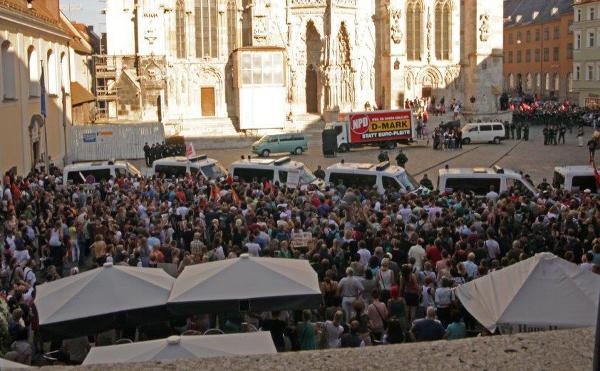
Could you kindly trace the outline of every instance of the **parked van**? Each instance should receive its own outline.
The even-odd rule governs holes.
[[[208,157],[208,156],[204,154],[189,158],[181,156],[168,157],[157,160],[153,162],[153,173],[157,175],[164,175],[168,178],[176,177],[177,178],[183,177],[188,173],[195,177],[199,172],[206,179],[220,180],[227,177],[227,171],[221,166],[217,160]]]
[[[397,189],[403,192],[427,192],[428,190],[420,186],[418,182],[402,167],[391,165],[389,161],[385,161],[378,164],[364,163],[337,163],[328,167],[325,172],[325,183],[332,186],[337,186],[341,182],[345,187],[377,188],[378,193],[383,194],[386,189]]]
[[[100,161],[96,162],[83,162],[65,166],[63,170],[63,184],[81,184],[85,183],[90,184],[96,184],[103,181],[107,181],[111,178],[116,178],[121,176],[132,177],[141,177],[142,173],[138,169],[128,162],[124,161]]]
[[[536,196],[538,192],[535,187],[518,173],[512,170],[496,167],[490,168],[460,168],[440,169],[438,173],[438,190],[441,192],[453,192],[457,191],[464,192],[471,192],[476,196],[484,196],[490,192],[492,186],[494,187],[494,191],[500,194],[507,191],[512,188],[516,187],[525,191],[526,195],[531,196]]]
[[[230,167],[230,173],[234,178],[244,182],[263,181],[267,180],[274,184],[275,183],[282,185],[286,184],[292,179],[288,179],[289,174],[299,175],[297,184],[302,185],[313,184],[320,188],[323,184],[302,162],[292,161],[290,157],[284,157],[279,159],[266,159],[254,158],[235,161]]]
[[[568,166],[556,167],[555,166],[552,185],[556,188],[561,188],[570,191],[581,191],[588,189],[593,193],[600,193],[596,181],[594,174],[594,169],[589,165],[584,165],[582,166]]]
[[[499,144],[505,137],[505,129],[503,124],[494,122],[495,123],[469,123],[462,127],[462,138],[463,144],[478,143],[492,143]]]
[[[284,134],[266,135],[252,144],[252,152],[263,157],[267,157],[272,153],[287,153],[299,155],[308,150],[308,146],[306,138],[304,134],[298,133],[300,134]]]

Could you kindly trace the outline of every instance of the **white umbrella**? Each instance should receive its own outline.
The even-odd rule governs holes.
[[[595,325],[600,291],[600,276],[556,256],[550,253],[541,253],[530,258],[459,286],[455,291],[463,306],[485,327],[492,332],[497,328],[504,333],[563,328],[571,328],[591,326]]]
[[[124,266],[115,266],[111,263],[107,263],[102,267],[38,286],[35,301],[39,318],[40,328],[46,336],[54,335],[64,337],[73,337],[90,334],[112,328],[121,320],[140,322],[150,319],[159,320],[165,318],[166,313],[165,306],[170,291],[175,280],[162,269]]]
[[[1,358],[0,359],[0,370],[20,369],[23,368],[31,368],[30,366],[23,364],[11,361]]]
[[[82,365],[87,365],[107,363],[119,363],[142,362],[176,359],[195,358],[204,358],[224,356],[243,355],[273,354],[277,352],[269,332],[254,332],[237,334],[194,336],[173,336],[163,339],[128,344],[97,347],[91,349]]]
[[[316,273],[307,261],[294,259],[266,258],[250,257],[242,254],[242,257],[203,264],[187,266],[175,282],[168,301],[169,310],[175,314],[214,313],[244,310],[257,311],[318,308],[322,301],[322,297]]]

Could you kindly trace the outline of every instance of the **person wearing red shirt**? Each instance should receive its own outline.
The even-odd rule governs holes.
[[[434,266],[435,267],[437,262],[442,259],[442,257],[440,249],[436,246],[435,242],[434,244],[430,244],[426,249],[426,255],[428,259],[432,262],[432,266]]]

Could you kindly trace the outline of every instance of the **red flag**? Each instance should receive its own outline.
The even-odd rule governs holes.
[[[211,189],[210,198],[211,201],[218,202],[220,198],[220,189],[215,185],[211,185]]]
[[[231,190],[232,200],[235,204],[239,206],[241,202],[240,198],[237,192],[232,188]]]

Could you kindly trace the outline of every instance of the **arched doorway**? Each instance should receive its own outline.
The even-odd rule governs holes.
[[[31,148],[31,156],[32,167],[36,167],[34,166],[42,161],[43,162],[41,141],[42,137],[42,131],[44,123],[43,117],[38,114],[32,116],[30,122],[29,129]]]
[[[319,99],[318,74],[317,72],[321,57],[321,37],[312,21],[307,24],[306,33],[306,60],[305,83],[305,92],[306,112],[311,113],[319,113]]]

